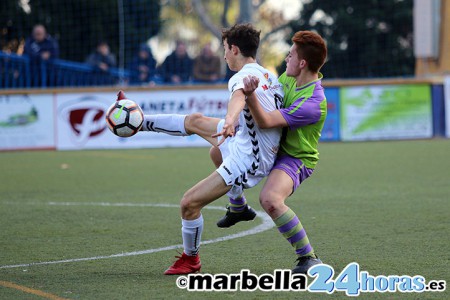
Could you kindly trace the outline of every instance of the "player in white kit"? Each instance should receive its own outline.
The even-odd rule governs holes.
[[[186,115],[167,114],[159,115],[145,115],[142,131],[154,131],[179,136],[197,134],[220,149],[223,161],[217,170],[195,185],[185,193],[181,201],[182,233],[184,251],[175,263],[166,270],[164,274],[169,275],[187,274],[199,271],[201,267],[200,259],[198,254],[203,226],[203,219],[201,213],[203,207],[226,194],[232,199],[240,199],[243,189],[252,187],[268,175],[273,165],[278,150],[281,133],[280,128],[268,129],[260,129],[256,124],[245,102],[246,97],[243,91],[244,86],[243,79],[249,75],[257,76],[262,84],[254,91],[263,108],[269,112],[281,107],[283,96],[283,90],[275,75],[256,63],[256,54],[259,43],[260,32],[255,30],[250,24],[238,24],[222,32],[222,39],[225,52],[224,57],[230,69],[237,72],[229,81],[228,88],[231,94],[226,117],[222,119],[207,117],[197,113]]]
[[[232,198],[238,198],[242,193],[244,188],[250,188],[258,184],[261,179],[268,175],[272,166],[278,150],[281,133],[280,129],[260,129],[255,123],[246,104],[239,115],[237,129],[234,125],[235,133],[233,138],[223,140],[219,146],[224,161],[216,171],[222,176],[227,185],[233,186],[227,194]],[[264,81],[266,85],[257,89],[258,99],[266,111],[272,111],[281,105],[283,100],[281,86],[274,75],[270,73],[257,63],[250,63],[245,65],[242,69],[229,80],[228,88],[232,96],[235,91],[243,89],[243,79],[250,74],[257,76]],[[226,119],[222,119],[218,124],[217,133],[224,131],[224,127],[227,127]],[[229,126],[233,126],[230,120]],[[241,174],[238,178],[235,176]]]

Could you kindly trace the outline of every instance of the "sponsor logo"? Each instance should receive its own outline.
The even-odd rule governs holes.
[[[85,145],[88,141],[88,140],[101,134],[106,128],[105,116],[108,106],[92,96],[77,98],[73,100],[65,102],[58,108],[59,116],[69,127],[71,132],[71,139],[75,145],[80,146]]]
[[[119,119],[122,113],[123,109],[128,102],[127,100],[120,108],[119,111],[114,114],[114,117],[116,120]]]
[[[37,109],[32,102],[28,96],[24,95],[23,97],[12,97],[8,96],[0,97],[0,104],[2,104],[2,111],[0,111],[0,127],[15,127],[27,125],[38,121],[38,113]]]
[[[264,77],[267,81],[267,84],[265,84],[261,86],[264,91],[266,91],[270,89],[272,91],[280,88],[282,86],[279,84],[273,85],[273,82],[271,78],[270,78],[268,73],[266,73],[265,72]]]

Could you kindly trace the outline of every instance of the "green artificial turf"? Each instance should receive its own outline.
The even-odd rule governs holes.
[[[2,266],[106,256],[181,244],[180,215],[177,206],[185,190],[214,170],[206,148],[187,149],[158,149],[115,151],[25,152],[0,152],[0,281],[9,282],[69,299],[238,299],[340,299],[346,297],[342,291],[331,295],[306,292],[191,292],[178,288],[175,283],[177,276],[162,276],[163,271],[172,263],[177,252],[172,250],[130,256],[71,262],[6,268]],[[298,213],[313,246],[322,260],[339,272],[351,262],[356,262],[371,275],[422,275],[428,280],[450,280],[450,270],[450,140],[422,140],[357,143],[324,143],[320,145],[321,159],[315,172],[287,202]],[[274,227],[258,234],[201,246],[202,273],[239,273],[241,269],[249,269],[253,274],[273,273],[273,269],[291,269],[295,262],[293,250]],[[203,240],[210,240],[251,229],[263,222],[261,218],[226,229],[218,229],[214,223],[223,215],[225,209],[203,210],[205,222]],[[450,292],[439,293],[363,293],[361,299],[450,299]],[[38,296],[0,285],[0,299],[44,299]],[[260,186],[246,192],[250,205],[261,211],[258,201]],[[228,200],[223,197],[211,205],[224,207]],[[160,207],[150,206],[154,204],[169,205]]]

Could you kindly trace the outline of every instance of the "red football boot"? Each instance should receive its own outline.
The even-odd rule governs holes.
[[[183,252],[181,256],[177,256],[175,257],[179,259],[173,263],[173,265],[168,268],[164,273],[164,275],[181,275],[193,273],[200,271],[201,265],[200,259],[198,254],[194,256],[189,256],[187,255]]]
[[[125,99],[126,99],[126,97],[123,91],[121,90],[120,90],[117,95],[117,100],[115,101],[119,101]]]

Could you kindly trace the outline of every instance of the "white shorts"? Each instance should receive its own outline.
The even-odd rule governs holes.
[[[231,186],[231,190],[226,195],[232,198],[237,198],[243,193],[244,189],[250,188],[258,184],[265,176],[265,174],[258,174],[252,175],[256,170],[252,167],[257,163],[254,156],[244,154],[237,149],[238,145],[234,139],[239,138],[235,136],[236,137],[228,137],[219,147],[222,157],[223,162],[216,171],[219,173],[227,185]],[[224,125],[225,120],[221,120],[217,126],[217,132],[221,132]]]

